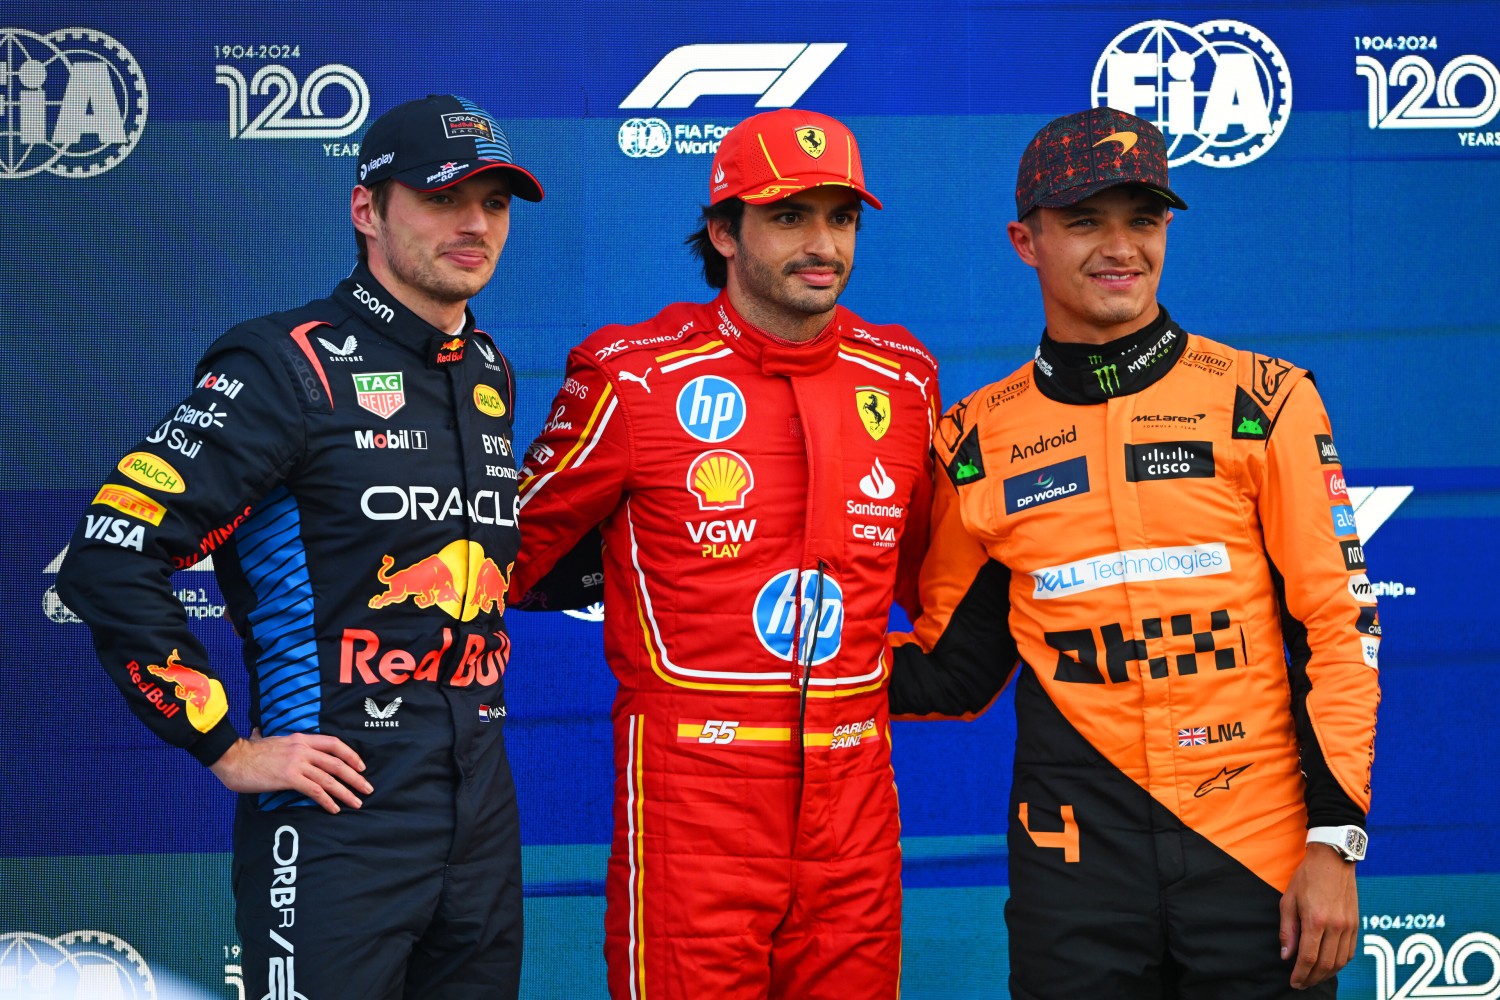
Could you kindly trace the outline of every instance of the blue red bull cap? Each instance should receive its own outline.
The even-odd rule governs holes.
[[[433,191],[452,186],[484,170],[502,169],[515,196],[534,203],[543,199],[543,189],[534,175],[516,163],[507,136],[493,117],[472,101],[452,95],[431,95],[397,106],[379,117],[365,133],[358,160],[356,183],[368,186],[390,178],[418,191]]]

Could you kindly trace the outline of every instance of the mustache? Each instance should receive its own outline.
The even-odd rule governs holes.
[[[784,266],[783,273],[789,275],[806,268],[818,267],[830,269],[835,275],[842,276],[847,268],[846,264],[839,260],[826,260],[815,256],[811,256],[790,262]]]

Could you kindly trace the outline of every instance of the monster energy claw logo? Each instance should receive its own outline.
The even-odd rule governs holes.
[[[1102,391],[1111,396],[1118,391],[1120,387],[1117,365],[1113,364],[1107,364],[1093,370]]]

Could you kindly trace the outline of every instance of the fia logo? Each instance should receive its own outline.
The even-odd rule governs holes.
[[[1240,167],[1260,157],[1275,143],[1287,124],[1292,105],[1292,84],[1287,62],[1274,43],[1254,26],[1234,20],[1212,20],[1191,26],[1168,20],[1149,20],[1132,26],[1113,38],[1096,64],[1092,87],[1094,106],[1107,106],[1149,119],[1163,131],[1168,143],[1169,167],[1195,161],[1213,167]]]
[[[75,179],[94,177],[118,165],[137,145],[147,120],[148,98],[145,78],[138,63],[124,46],[109,35],[87,28],[69,28],[42,35],[16,28],[0,28],[0,131],[0,179],[20,179],[44,172]]]
[[[215,66],[215,81],[228,90],[229,137],[241,139],[288,138],[337,138],[353,134],[364,122],[370,109],[370,94],[364,79],[357,71],[343,64],[326,64],[312,71],[300,85],[292,70],[280,64],[265,64],[248,80],[236,66],[221,64]],[[325,93],[330,87],[343,91],[349,106],[340,112],[324,114],[323,102]],[[251,118],[250,95],[267,95],[271,97]]]

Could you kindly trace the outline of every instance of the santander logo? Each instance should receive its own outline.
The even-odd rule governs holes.
[[[876,458],[869,473],[860,480],[859,485],[862,493],[868,497],[880,500],[887,499],[893,495],[896,487],[894,481],[887,475],[878,458]]]

